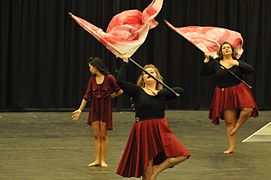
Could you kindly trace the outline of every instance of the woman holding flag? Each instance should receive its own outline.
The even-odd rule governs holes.
[[[87,89],[81,103],[80,107],[72,113],[72,120],[78,120],[84,108],[88,101],[91,103],[89,113],[88,120],[88,124],[92,126],[94,135],[95,155],[95,161],[89,164],[90,167],[94,166],[98,166],[107,167],[108,165],[106,162],[106,157],[108,142],[107,130],[112,130],[112,110],[111,99],[117,97],[123,92],[117,84],[114,76],[108,73],[104,66],[103,62],[99,57],[92,58],[92,56],[89,60],[89,70],[92,75],[88,83]]]
[[[249,74],[253,72],[253,67],[243,61],[238,61],[236,57],[235,51],[232,45],[228,42],[224,42],[220,47],[217,53],[219,61],[210,61],[210,56],[205,53],[205,59],[201,69],[201,75],[214,75],[216,82],[216,86],[215,91],[210,109],[209,116],[214,124],[219,124],[219,118],[225,119],[226,125],[226,134],[228,139],[229,145],[228,149],[223,152],[226,154],[232,154],[235,150],[235,142],[236,134],[241,126],[248,118],[252,116],[254,117],[258,116],[258,111],[256,103],[249,88],[247,84],[236,77],[242,77],[243,74]]]
[[[226,125],[226,131],[229,144],[229,148],[223,152],[226,154],[232,154],[235,150],[235,141],[236,133],[245,121],[251,116],[255,117],[258,116],[258,111],[256,103],[250,91],[251,86],[246,83],[241,77],[245,74],[249,74],[253,72],[253,67],[243,61],[237,61],[241,56],[243,52],[242,46],[243,44],[243,40],[242,36],[239,32],[220,27],[202,26],[197,26],[175,27],[166,21],[166,24],[173,30],[184,37],[198,48],[205,53],[205,59],[201,69],[201,75],[214,75],[216,82],[216,86],[209,114],[209,117],[214,124],[219,124],[219,117],[225,119]],[[218,58],[219,60],[210,61],[210,55],[214,58]]]
[[[188,158],[190,154],[185,148],[174,136],[165,118],[165,104],[167,100],[176,98],[176,95],[167,89],[163,89],[163,86],[145,72],[143,72],[138,79],[137,85],[127,82],[122,79],[125,75],[128,63],[122,63],[117,80],[117,82],[123,91],[132,97],[135,105],[135,115],[136,119],[131,131],[129,138],[116,173],[124,177],[142,177],[143,180],[155,180],[159,173],[165,169],[175,166]],[[147,65],[143,68],[153,76],[159,80],[163,79],[158,70],[154,65]],[[174,90],[179,93],[183,92],[182,88],[175,87]],[[127,62],[128,62],[128,59],[122,58]]]

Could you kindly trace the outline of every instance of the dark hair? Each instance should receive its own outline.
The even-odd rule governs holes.
[[[107,74],[109,73],[107,69],[106,69],[104,65],[103,60],[98,57],[89,57],[89,64],[93,66],[99,71],[103,74]]]
[[[236,53],[234,48],[233,48],[232,44],[231,44],[228,42],[223,42],[220,46],[220,47],[217,52],[218,56],[219,56],[218,59],[223,59],[222,50],[223,45],[227,44],[230,45],[230,46],[232,50],[232,58],[236,58],[237,53]]]

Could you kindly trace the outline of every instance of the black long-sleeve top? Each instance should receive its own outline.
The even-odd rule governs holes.
[[[214,75],[216,85],[221,88],[225,88],[234,86],[240,83],[240,80],[239,80],[231,74],[221,67],[221,65],[214,61],[210,61],[207,63],[203,63],[202,65],[200,74],[203,75]],[[248,64],[243,61],[239,61],[239,66],[234,66],[228,69],[229,70],[239,77],[242,78],[243,75],[252,73],[254,70],[252,66]]]
[[[120,68],[118,74],[117,79],[117,83],[125,93],[126,93],[133,98],[133,100],[135,107],[135,117],[141,119],[148,120],[146,119],[151,119],[164,118],[165,114],[166,105],[166,101],[172,99],[176,98],[175,94],[174,94],[170,91],[166,89],[163,89],[159,91],[157,95],[153,96],[148,94],[140,87],[132,83],[128,82],[123,79],[125,76],[128,67],[128,63],[123,63]],[[179,87],[174,87],[173,90],[174,90],[178,93],[181,94],[183,93],[183,89]]]

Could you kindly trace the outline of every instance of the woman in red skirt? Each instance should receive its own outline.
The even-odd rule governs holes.
[[[94,134],[95,154],[95,161],[89,164],[88,166],[98,166],[107,167],[106,158],[107,149],[108,145],[108,141],[107,130],[112,130],[112,112],[111,99],[120,95],[122,91],[118,85],[117,85],[115,77],[107,72],[104,67],[103,61],[99,57],[92,58],[92,56],[89,60],[89,70],[93,76],[90,77],[85,95],[84,95],[79,109],[75,110],[72,115],[72,120],[78,120],[84,108],[88,101],[90,101],[90,107],[88,119],[88,124],[92,126]]]
[[[258,116],[258,111],[256,103],[249,88],[246,85],[224,69],[225,67],[239,77],[242,77],[243,74],[249,74],[253,72],[253,67],[243,61],[239,61],[235,59],[235,54],[234,49],[230,43],[224,42],[220,47],[218,52],[219,58],[219,63],[214,61],[210,61],[209,62],[210,58],[207,54],[202,66],[201,73],[203,75],[214,75],[216,82],[216,86],[209,113],[209,117],[214,124],[219,124],[219,118],[225,119],[226,125],[226,132],[229,144],[229,147],[223,153],[228,154],[235,152],[235,142],[236,134],[239,129],[244,122],[251,116],[255,117]]]
[[[128,63],[123,63],[119,71],[117,82],[123,91],[132,97],[135,107],[135,114],[136,120],[133,126],[125,149],[116,173],[124,177],[141,177],[145,180],[155,180],[158,174],[165,169],[172,167],[187,159],[191,155],[185,148],[174,136],[165,118],[165,104],[167,100],[172,99],[176,97],[173,93],[165,89],[150,76],[143,72],[138,80],[137,85],[127,82],[121,79],[126,73]],[[156,67],[152,65],[146,65],[144,69],[159,80],[163,80]],[[179,93],[183,92],[182,88],[172,88]]]

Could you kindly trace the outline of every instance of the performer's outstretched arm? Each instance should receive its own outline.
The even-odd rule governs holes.
[[[128,69],[129,63],[123,62],[122,61],[120,68],[118,72],[117,79],[117,83],[125,93],[126,93],[133,97],[134,96],[135,96],[137,91],[138,91],[140,87],[132,83],[126,81],[126,77]]]

